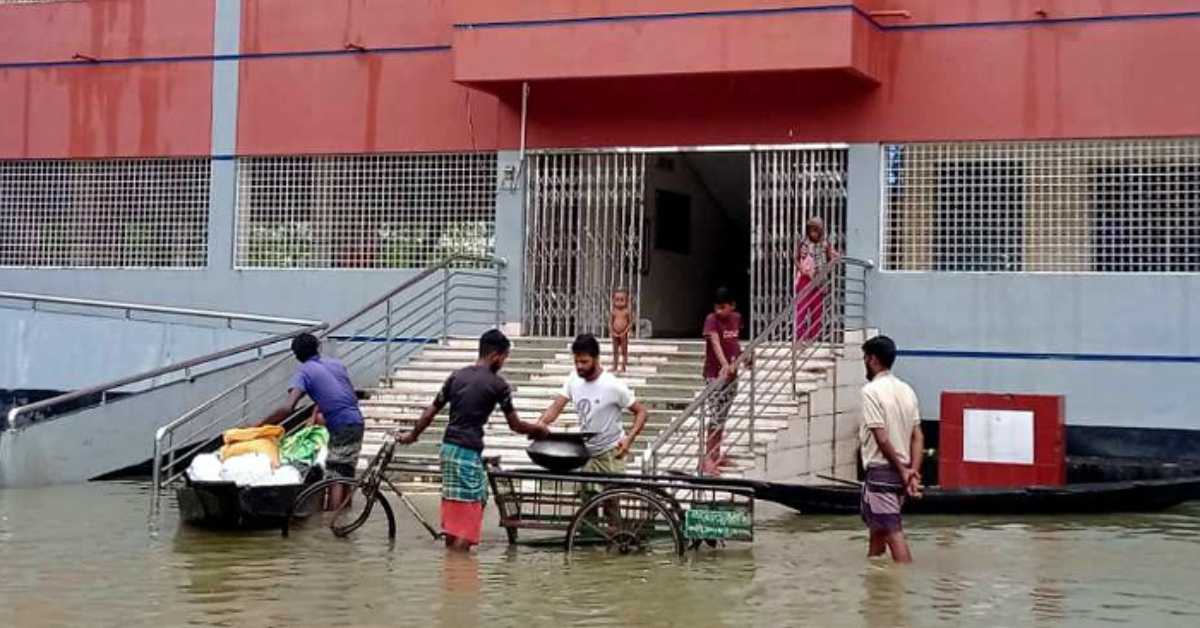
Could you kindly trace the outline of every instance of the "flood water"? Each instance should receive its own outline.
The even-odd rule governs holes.
[[[865,536],[854,517],[804,517],[761,503],[756,542],[690,556],[682,562],[659,556],[621,557],[592,554],[567,562],[559,549],[509,548],[489,512],[483,550],[469,556],[447,556],[401,508],[397,543],[390,548],[378,518],[349,540],[335,540],[325,527],[308,526],[285,540],[276,533],[218,534],[181,527],[170,498],[156,526],[148,526],[146,485],[136,483],[96,483],[78,486],[0,491],[0,626],[382,626],[389,625],[590,626],[1090,626],[1104,624],[1200,626],[1200,502],[1159,514],[1061,518],[910,518],[908,528],[917,564],[905,568],[864,559]],[[436,520],[437,498],[421,495],[417,504]]]

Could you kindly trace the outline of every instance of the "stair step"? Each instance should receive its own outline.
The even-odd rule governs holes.
[[[763,345],[755,367],[755,447],[749,447],[749,380],[743,377],[725,433],[733,466],[722,471],[726,477],[740,477],[758,464],[768,445],[784,429],[802,418],[807,402],[806,394],[826,385],[828,370],[836,366],[836,348],[820,347],[811,351],[796,379],[798,396],[792,394],[791,360],[782,357],[787,350],[786,342]],[[703,340],[634,340],[630,346],[629,370],[621,376],[650,411],[646,427],[630,453],[629,466],[635,470],[647,448],[695,399],[705,386],[701,377],[704,355]],[[380,383],[361,404],[367,423],[361,467],[396,430],[411,429],[450,373],[476,360],[477,338],[454,338],[443,344],[425,346]],[[526,421],[536,417],[560,394],[561,384],[574,370],[569,338],[513,338],[513,351],[502,374],[514,389],[514,406]],[[435,486],[439,480],[438,453],[448,417],[442,412],[416,444],[398,449],[389,474],[420,486]],[[502,415],[496,411],[485,426],[487,456],[498,456],[506,469],[536,468],[524,452],[530,440],[510,431]],[[695,460],[689,446],[678,444],[659,458],[660,469],[694,470]],[[555,424],[555,430],[577,429],[579,421],[570,404]],[[602,342],[602,361],[607,368],[612,361],[611,343]],[[680,428],[684,434],[693,433],[699,423],[693,417]]]

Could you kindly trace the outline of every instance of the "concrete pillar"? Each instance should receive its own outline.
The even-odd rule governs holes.
[[[236,197],[236,163],[238,111],[239,62],[236,57],[240,52],[240,36],[242,0],[215,0],[214,55],[221,57],[213,63],[211,165],[208,242],[208,272],[217,275],[231,274],[233,267]]]
[[[850,146],[848,158],[848,178],[847,239],[846,250],[848,256],[873,261],[877,268],[868,274],[868,294],[867,323],[870,328],[876,326],[870,299],[873,280],[878,274],[881,263],[881,167],[881,148],[879,144],[855,144]]]
[[[522,319],[523,297],[523,277],[525,246],[524,204],[525,200],[525,174],[522,168],[519,151],[499,151],[497,155],[498,180],[499,184],[496,194],[496,225],[495,244],[496,254],[508,260],[508,265],[505,270],[506,282],[504,309],[504,320],[510,329],[516,329],[511,325],[520,323]]]

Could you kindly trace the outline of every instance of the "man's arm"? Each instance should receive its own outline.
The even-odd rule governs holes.
[[[914,475],[913,479],[915,486],[909,485],[908,490],[909,494],[914,496],[920,494],[921,470],[923,461],[924,449],[924,440],[923,433],[919,419],[913,429],[910,442],[910,452],[911,460],[910,467]]]
[[[634,421],[630,431],[620,442],[616,454],[616,458],[622,458],[627,454],[633,443],[643,430],[649,414],[643,404],[639,401],[634,401],[628,410],[634,414]]]
[[[422,413],[413,429],[409,432],[397,433],[396,437],[396,441],[403,445],[407,445],[416,442],[422,433],[430,426],[436,416],[446,404],[444,398],[439,394],[435,399]]]
[[[551,404],[542,414],[538,420],[537,423],[543,426],[547,426],[553,423],[559,416],[564,409],[568,401],[567,397],[559,394]]]
[[[732,367],[724,353],[721,343],[720,334],[719,330],[705,333],[709,342],[714,349],[714,353],[721,367],[722,375],[732,374]]]
[[[893,467],[900,472],[906,484],[912,471],[900,458],[895,448],[890,442],[885,428],[881,427],[870,427],[870,432],[875,439],[881,452]]]
[[[261,421],[257,426],[277,425],[286,419],[294,410],[300,399],[304,396],[304,392],[295,388],[289,389],[289,395],[287,401],[281,406]]]
[[[549,430],[546,425],[540,422],[526,422],[521,420],[515,410],[511,406],[503,412],[510,429],[515,433],[528,435],[532,438],[537,439],[545,438],[549,434]]]

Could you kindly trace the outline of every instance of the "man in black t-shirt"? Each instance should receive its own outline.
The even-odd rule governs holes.
[[[411,432],[397,434],[396,441],[402,444],[412,444],[432,422],[435,415],[449,403],[450,416],[440,452],[440,463],[442,474],[442,527],[447,548],[465,551],[480,541],[484,506],[486,499],[486,476],[481,454],[484,448],[484,427],[495,408],[499,405],[512,431],[537,439],[548,435],[548,429],[540,424],[520,421],[513,406],[511,388],[498,374],[510,354],[511,343],[499,330],[490,330],[480,338],[479,357],[474,365],[457,370],[448,377],[435,399],[425,410]]]

